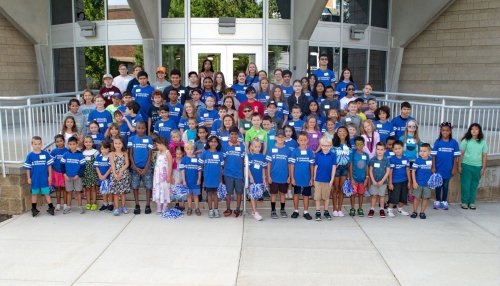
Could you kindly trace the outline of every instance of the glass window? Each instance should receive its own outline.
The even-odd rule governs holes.
[[[268,76],[272,82],[274,79],[274,73],[273,73],[275,69],[280,68],[284,70],[289,69],[290,55],[290,46],[286,45],[268,45]]]
[[[263,1],[259,0],[240,0],[236,1],[218,0],[206,1],[208,0],[191,0],[191,17],[204,18],[234,17],[237,18],[262,18],[262,5]]]
[[[370,53],[369,82],[373,84],[373,90],[378,91],[385,91],[386,89],[385,83],[386,79],[386,51],[381,51],[371,50]]]
[[[184,45],[162,45],[162,65],[167,67],[168,74],[172,69],[177,69],[181,71],[181,79],[186,77],[187,75],[185,71],[185,49]],[[169,75],[166,76],[169,78]]]
[[[321,21],[332,22],[340,22],[341,18],[340,19],[341,11],[341,4],[342,0],[332,0],[328,1],[324,8],[322,12],[322,15],[320,19]]]
[[[94,46],[90,47],[77,47],[77,73],[78,89],[80,90],[86,88],[99,89],[102,84],[102,77],[106,72],[105,46]]]
[[[107,16],[108,20],[127,19],[134,19],[134,15],[127,1],[119,0],[108,0],[107,12]]]
[[[58,49],[53,49],[53,57],[54,79],[54,88],[56,93],[66,92],[70,92],[75,91],[74,62],[74,55],[73,48],[62,48]]]
[[[184,17],[184,0],[161,0],[161,17],[164,18],[180,18]]]
[[[233,81],[231,82],[236,83],[237,81],[237,73],[241,71],[246,72],[247,67],[250,62],[256,63],[256,56],[257,55],[248,53],[249,54],[237,53],[239,54],[235,53],[234,52],[232,62],[233,60],[233,67],[232,71],[233,75]],[[227,74],[226,76],[226,81],[227,79]]]
[[[351,71],[354,82],[358,85],[358,88],[362,88],[362,86],[366,81],[367,59],[367,50],[362,49],[346,48],[342,48],[342,68],[348,67]],[[339,73],[338,77],[339,79],[341,75]]]
[[[109,62],[110,66],[109,69],[110,73],[114,76],[119,76],[118,66],[121,64],[125,64],[130,72],[128,73],[132,73],[133,67],[138,61],[140,65],[143,62],[142,57],[142,45],[114,45],[108,47],[109,58]]]
[[[340,47],[323,47],[311,46],[309,47],[308,62],[307,71],[309,75],[319,68],[319,63],[320,55],[326,54],[328,58],[327,68],[334,71],[337,80],[338,78],[338,71],[340,68]]]
[[[81,21],[86,20],[91,21],[104,20],[104,0],[75,0],[75,21]]]
[[[389,5],[388,0],[372,0],[372,11],[371,24],[372,26],[384,28],[388,28],[388,11]]]
[[[291,17],[291,1],[289,0],[270,0],[268,1],[269,5],[269,10],[268,8],[269,13],[268,17],[271,19],[290,19]]]
[[[369,8],[369,0],[343,0],[343,14],[345,23],[356,24],[368,24]]]
[[[52,25],[55,25],[68,23],[72,23],[73,19],[72,14],[67,11],[72,11],[72,0],[52,0],[51,3],[51,11]]]

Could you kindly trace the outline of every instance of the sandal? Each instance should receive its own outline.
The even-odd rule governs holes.
[[[197,216],[201,216],[201,212],[199,208],[197,208],[195,209],[195,213]]]
[[[239,217],[240,213],[240,211],[241,210],[237,209],[234,211],[234,215],[235,217]]]
[[[189,208],[186,213],[187,216],[191,216],[193,211],[191,208]]]
[[[227,209],[227,210],[223,212],[223,215],[226,217],[231,216],[232,212],[232,210],[231,209]]]
[[[419,215],[420,219],[426,219],[426,214],[423,212],[422,211]]]
[[[417,212],[413,212],[410,217],[412,218],[416,218],[417,216]]]

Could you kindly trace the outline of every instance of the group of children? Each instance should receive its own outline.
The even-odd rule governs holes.
[[[101,193],[103,205],[98,209],[118,215],[129,213],[125,201],[126,194],[132,191],[135,199],[134,215],[141,214],[139,199],[141,185],[145,190],[145,214],[152,213],[151,200],[156,204],[156,213],[167,212],[176,189],[187,189],[186,202],[177,198],[175,207],[189,215],[201,216],[200,203],[204,189],[206,193],[209,218],[221,217],[218,206],[219,196],[223,185],[227,193],[225,216],[240,216],[245,185],[245,156],[248,156],[248,176],[252,214],[256,220],[263,220],[257,209],[257,202],[264,192],[270,192],[271,218],[288,217],[285,207],[287,193],[293,193],[293,218],[298,218],[300,196],[303,200],[303,217],[308,220],[314,219],[309,212],[309,200],[312,195],[315,202],[314,217],[317,221],[345,216],[342,208],[347,179],[354,194],[350,198],[349,216],[364,216],[363,204],[365,195],[371,196],[368,217],[373,217],[378,204],[380,217],[393,217],[397,214],[426,219],[427,202],[432,193],[428,183],[431,173],[440,173],[444,183],[436,189],[435,209],[448,209],[447,196],[450,178],[459,171],[461,153],[467,146],[460,146],[452,136],[452,125],[447,122],[441,123],[439,136],[433,147],[419,139],[417,121],[410,116],[411,104],[402,102],[400,115],[390,120],[390,109],[386,106],[377,107],[376,99],[371,95],[371,84],[365,84],[363,95],[356,97],[354,83],[345,83],[344,96],[336,95],[332,86],[324,86],[324,95],[320,97],[308,96],[306,102],[302,102],[303,86],[294,82],[288,98],[284,88],[275,84],[270,95],[257,94],[257,90],[250,84],[240,92],[236,84],[221,98],[193,89],[181,105],[179,89],[171,88],[162,92],[150,89],[146,72],[138,72],[138,85],[132,88],[132,93],[113,94],[111,104],[105,107],[105,98],[86,89],[82,103],[75,99],[70,100],[61,131],[54,139],[55,146],[49,153],[42,149],[41,137],[32,138],[32,150],[24,164],[32,191],[32,213],[35,217],[39,212],[36,206],[38,194],[45,195],[51,215],[60,210],[65,214],[71,211],[72,192],[75,192],[80,213],[98,210],[97,193]],[[465,138],[482,139],[480,125],[470,126]],[[415,198],[411,214],[404,210],[410,193]],[[49,185],[55,189],[57,203],[55,208],[51,201]],[[474,210],[474,200],[470,200],[465,206]],[[265,77],[251,83],[269,83]],[[236,199],[235,209],[231,209],[232,194]],[[279,217],[276,205],[278,196],[280,203]],[[329,206],[330,198],[333,204],[331,215]],[[388,207],[385,199],[388,192]]]

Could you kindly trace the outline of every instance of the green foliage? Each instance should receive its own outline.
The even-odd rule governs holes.
[[[191,0],[191,17],[212,18],[225,17],[248,18],[262,18],[262,1],[246,0]]]
[[[184,17],[184,0],[170,0],[170,7],[168,13],[168,18],[180,18]]]
[[[86,78],[91,80],[90,88],[97,88],[101,86],[101,81],[102,77],[105,73],[106,69],[105,50],[105,46],[95,46],[91,47],[84,47],[85,61],[85,66]]]
[[[144,69],[144,59],[143,46],[141,45],[136,45],[134,51],[134,58],[135,64],[142,66]]]
[[[100,20],[104,20],[104,0],[83,0],[84,7],[84,11],[86,20],[93,21]]]

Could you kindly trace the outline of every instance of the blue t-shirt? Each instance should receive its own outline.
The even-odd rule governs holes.
[[[289,162],[288,160],[291,155],[291,150],[286,146],[281,147],[275,146],[274,148],[268,149],[266,157],[266,161],[272,166],[270,171],[272,182],[277,183],[287,183],[289,176],[289,171],[288,166]]]
[[[293,94],[294,93],[293,86],[291,85],[287,86],[281,85],[281,87],[283,91],[284,97],[287,98]]]
[[[334,146],[332,150],[336,155],[337,161],[337,165],[340,166],[347,166],[350,162],[350,156],[351,150],[347,144],[340,144],[340,146],[336,147]]]
[[[393,118],[391,122],[393,126],[394,134],[395,132],[394,136],[397,138],[399,138],[404,135],[405,128],[408,120],[414,120],[414,118],[410,116],[409,117],[405,119],[403,118],[399,115],[399,116]]]
[[[417,143],[413,136],[408,135],[407,137],[403,136],[402,136],[398,139],[404,143],[404,156],[406,156],[411,162],[415,161],[418,156],[418,151],[420,144],[421,143]]]
[[[256,153],[250,153],[248,154],[249,164],[249,169],[256,184],[260,184],[264,183],[263,180],[263,175],[262,170],[266,168],[267,168],[267,163],[266,159],[264,155],[259,153],[255,154]]]
[[[295,140],[291,138],[287,140],[285,140],[285,146],[289,148],[291,150],[289,151],[293,151],[296,147],[297,149],[298,144],[297,144],[296,140]]]
[[[225,162],[224,165],[225,165],[223,175],[229,177],[239,179],[243,179],[243,168],[244,162],[243,162],[245,154],[245,146],[242,142],[238,142],[238,144],[233,146],[229,145],[229,143],[223,145],[223,150]]]
[[[96,121],[99,125],[99,132],[101,133],[105,133],[105,132],[109,126],[113,123],[113,117],[109,111],[104,109],[103,111],[93,110],[92,110],[88,116],[87,120],[87,124],[88,126],[91,122]]]
[[[152,104],[152,97],[151,97],[154,90],[153,86],[148,85],[147,86],[141,87],[142,86],[137,86],[132,89],[132,96],[134,100],[135,101],[140,105],[140,109],[139,112],[142,116],[143,118],[147,120],[148,118],[148,113]]]
[[[84,169],[85,163],[85,159],[83,154],[79,151],[74,152],[68,151],[63,156],[61,160],[61,162],[64,166],[64,170],[65,174],[69,177],[73,177],[77,175],[82,175],[80,171]],[[66,190],[69,191],[71,190]]]
[[[407,158],[403,155],[402,157],[398,158],[397,156],[393,156],[389,159],[390,161],[390,166],[392,170],[392,182],[395,183],[400,183],[408,181],[409,179],[407,176],[406,170],[410,166],[408,158]]]
[[[395,156],[395,153],[393,151],[387,150],[386,150],[384,154],[384,156],[388,159],[389,159],[394,156]]]
[[[294,127],[297,135],[303,128],[305,123],[304,121],[299,119],[300,120],[295,120],[291,119],[293,120],[288,121],[286,125]]]
[[[147,123],[147,122],[141,114],[138,114],[134,117],[129,116],[131,115],[127,115],[126,117],[130,123],[134,128],[137,126],[137,122],[143,122]],[[136,135],[136,131],[129,131],[129,136],[134,136]]]
[[[394,128],[391,122],[389,121],[382,122],[380,121],[375,121],[374,124],[376,128],[376,130],[379,134],[380,138],[380,142],[384,143],[385,144],[389,136],[393,136],[395,135]]]
[[[177,125],[178,129],[182,129],[184,130],[189,129],[188,122],[188,118],[185,117],[181,117],[179,120],[178,127]]]
[[[428,183],[429,179],[432,174],[431,170],[432,166],[432,158],[430,155],[427,159],[423,159],[423,158],[419,156],[412,165],[412,170],[415,170],[415,177],[418,185],[424,187],[428,187]]]
[[[213,109],[212,110],[204,109],[200,109],[198,113],[199,118],[198,121],[200,126],[206,126],[204,125],[208,123],[212,123],[217,119],[219,119],[219,115],[217,110]],[[212,128],[208,128],[207,126],[210,135],[210,133]]]
[[[119,128],[120,132],[120,136],[123,142],[124,142],[124,146],[127,146],[128,142],[128,139],[130,135],[130,130],[128,126],[127,122],[124,121],[120,124]]]
[[[273,128],[267,132],[267,148],[273,148],[275,146],[276,140],[276,129]]]
[[[222,152],[218,151],[213,152],[209,150],[204,150],[201,155],[200,159],[203,165],[203,170],[204,186],[208,188],[217,188],[221,182],[222,170],[223,165],[224,167],[224,155]]]
[[[360,154],[357,150],[356,150],[351,153],[351,159],[353,174],[353,178],[356,183],[363,183],[365,180],[368,173],[367,172],[367,167],[370,159],[368,154],[364,152]]]
[[[68,149],[64,147],[62,148],[56,148],[51,151],[50,154],[53,158],[54,159],[54,163],[52,165],[53,170],[60,173],[63,173],[63,167],[61,163],[61,160],[63,156],[68,150]]]
[[[40,153],[31,152],[28,154],[23,167],[30,170],[31,185],[31,189],[47,188],[51,182],[48,181],[49,173],[49,167],[54,163],[54,159],[52,157],[47,151],[41,150]]]
[[[377,159],[377,156],[374,156],[369,162],[369,166],[373,168],[373,175],[376,182],[380,181],[385,175],[388,167],[389,169],[390,167],[390,163],[388,158],[384,156],[381,160]],[[387,185],[387,180],[383,183]]]
[[[327,154],[325,154],[321,151],[316,154],[315,165],[318,166],[316,171],[315,180],[316,181],[325,183],[329,183],[331,181],[332,177],[332,172],[333,166],[337,166],[337,158],[335,153],[331,152]]]
[[[187,187],[191,190],[194,189],[199,189],[200,185],[197,184],[198,180],[198,175],[201,171],[201,164],[198,158],[196,157],[191,158],[191,157],[186,156],[184,157],[183,157],[180,163],[179,168],[180,170],[185,172],[185,178]]]
[[[98,168],[101,174],[102,175],[103,175],[109,170],[111,166],[109,160],[109,155],[104,156],[101,154],[99,154],[96,158],[93,165],[94,167]],[[109,173],[107,178],[109,178]]]
[[[310,167],[313,166],[315,161],[314,156],[314,152],[309,149],[303,150],[296,148],[292,153],[289,159],[289,163],[294,165],[294,174],[293,174],[295,181],[295,186],[304,187],[309,187],[311,178],[312,175],[310,171]]]
[[[252,77],[253,76],[248,75],[246,76],[245,83],[247,85],[256,84],[254,83],[259,83],[259,78],[258,74],[254,74],[256,75]]]
[[[325,87],[330,86],[331,86],[333,82],[334,84],[336,79],[333,71],[327,68],[326,70],[322,70],[319,68],[316,70],[315,70],[313,74],[316,76],[317,80],[317,81],[322,82]]]
[[[154,127],[154,133],[155,133],[161,137],[166,138],[167,142],[171,141],[170,140],[170,134],[172,130],[176,129],[177,125],[175,121],[171,119],[170,119],[166,121],[161,120],[157,121]]]
[[[436,140],[436,141],[430,154],[435,157],[435,161],[436,167],[435,165],[436,172],[440,174],[444,179],[450,179],[452,176],[452,172],[454,161],[456,157],[460,157],[461,153],[460,151],[458,142],[454,139],[450,139],[449,141],[440,140]]]
[[[285,115],[289,115],[288,105],[284,102],[276,102],[277,109],[276,110],[275,116],[276,116],[282,120],[280,121],[284,121],[284,117]],[[265,111],[265,114],[267,114],[267,108]]]
[[[269,98],[269,94],[268,96],[267,92],[258,92],[256,96],[256,100],[260,102],[265,106],[266,106],[266,104]]]
[[[355,83],[351,82],[347,82],[341,81],[343,82],[338,82],[336,86],[336,90],[335,94],[337,94],[339,100],[343,98],[346,94],[346,89],[348,85],[353,84],[356,92],[358,89],[357,85]]]
[[[222,119],[220,118],[214,120],[212,126],[212,131],[211,129],[210,135],[217,135],[218,132],[222,125]]]
[[[231,86],[234,89],[236,100],[237,98],[240,103],[247,101],[246,91],[247,87],[246,85],[242,85],[238,83]]]
[[[149,156],[149,152],[153,147],[153,140],[148,136],[141,136],[135,135],[130,138],[127,146],[129,149],[132,148],[132,155],[134,160],[135,166],[141,169],[145,167]]]
[[[179,103],[172,105],[171,105],[169,101],[166,105],[168,106],[169,110],[169,119],[174,121],[175,123],[176,129],[178,125],[183,112],[183,105],[182,105]]]
[[[98,133],[96,134],[90,134],[90,135],[92,138],[94,143],[93,146],[94,149],[98,149],[101,143],[106,139],[102,133]]]

